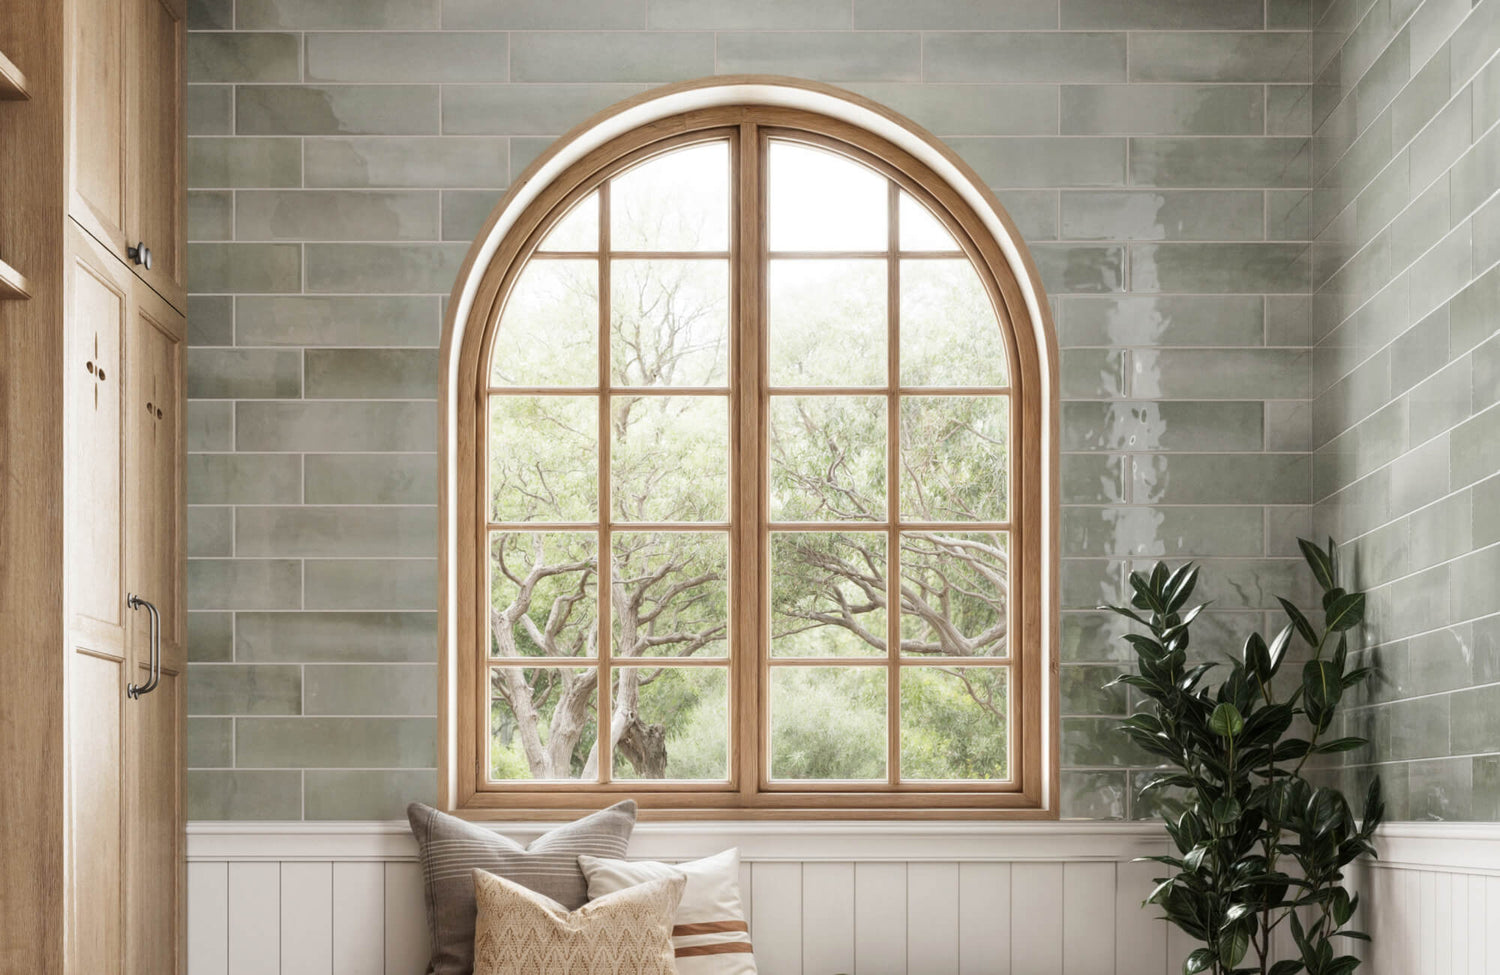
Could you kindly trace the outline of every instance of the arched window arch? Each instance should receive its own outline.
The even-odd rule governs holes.
[[[1055,816],[1055,355],[1036,274],[1002,211],[955,157],[911,125],[855,96],[806,83],[714,79],[646,95],[582,126],[537,162],[497,209],[454,288],[445,340],[442,779],[445,805],[477,815],[547,814],[631,795],[646,809],[694,816]],[[886,607],[891,579],[899,580],[899,612]]]

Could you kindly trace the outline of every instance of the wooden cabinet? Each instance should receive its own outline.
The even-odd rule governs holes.
[[[0,687],[0,750],[6,829],[0,831],[0,971],[41,975],[182,975],[185,969],[185,766],[184,437],[181,126],[182,22],[180,5],[144,0],[0,0],[0,49],[25,76],[26,100],[0,100],[0,252],[25,269],[26,298],[0,301],[0,653],[8,672]],[[152,270],[129,261],[124,244],[154,236]]]
[[[185,310],[184,210],[183,173],[185,0],[67,0],[69,51],[70,144],[68,205],[71,216],[176,308]]]
[[[69,224],[66,237],[65,317],[68,321],[64,434],[69,472],[64,490],[70,688],[68,710],[73,860],[71,950],[76,972],[174,973],[181,970],[184,891],[183,729],[185,656],[183,650],[183,345],[185,319],[81,229]]]

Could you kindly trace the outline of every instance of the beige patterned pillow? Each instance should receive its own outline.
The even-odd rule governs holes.
[[[687,879],[683,874],[657,879],[600,898],[571,913],[555,900],[477,868],[473,874],[478,911],[474,947],[474,975],[676,975],[671,937],[673,921]]]

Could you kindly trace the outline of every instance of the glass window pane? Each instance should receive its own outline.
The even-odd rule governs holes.
[[[596,521],[598,506],[598,399],[592,396],[495,396],[490,397],[489,465],[492,519],[504,522],[545,521]]]
[[[781,260],[768,261],[767,302],[769,381],[772,386],[884,386],[887,382],[887,264],[881,260]]]
[[[620,520],[666,522],[723,521],[727,519],[728,419],[728,397],[680,396],[616,396],[613,401],[611,470],[614,515]]]
[[[728,777],[729,731],[728,669],[719,667],[622,667],[613,669],[611,688],[612,728],[620,735],[613,743],[613,777],[618,780],[658,779],[727,781]]]
[[[1004,521],[1007,510],[1009,419],[1007,396],[972,397],[910,396],[901,399],[901,464],[900,505],[903,518],[924,521]]]
[[[884,780],[887,775],[887,670],[882,667],[841,668],[831,667],[775,667],[771,669],[770,708],[771,778],[782,780]]]
[[[1005,780],[1009,778],[1009,668],[963,668],[911,667],[902,669],[900,690],[901,772],[902,780]]]
[[[492,532],[490,546],[491,629],[488,652],[495,657],[592,657],[597,655],[597,535],[592,532]]]
[[[770,403],[770,516],[773,521],[828,521],[883,520],[886,510],[886,473],[887,402],[884,397],[821,396],[817,397],[772,396]]]
[[[727,140],[682,148],[656,156],[611,180],[610,223],[611,246],[613,250],[668,251],[728,251],[729,218],[729,156]]]
[[[724,386],[728,384],[729,338],[728,293],[728,262],[721,260],[619,260],[611,263],[611,337],[612,383],[623,386]]]
[[[598,263],[592,260],[554,260],[533,260],[524,267],[506,302],[492,350],[492,386],[598,386]]]
[[[901,636],[903,654],[961,657],[1003,657],[1008,655],[1008,536],[1004,533],[963,533],[930,531],[902,533],[900,554],[902,603]]]
[[[599,218],[598,209],[598,192],[593,192],[582,199],[556,223],[539,244],[539,251],[596,251],[598,247]]]
[[[901,249],[908,251],[945,252],[961,250],[958,243],[943,223],[924,205],[907,193],[901,192],[899,203],[899,236]]]
[[[885,176],[862,164],[829,150],[783,140],[773,140],[769,143],[767,185],[767,219],[770,250],[781,251],[885,251],[889,243],[888,208],[888,182]]]
[[[498,667],[490,669],[490,778],[496,780],[567,780],[597,782],[597,758],[593,750],[596,743],[598,672],[592,668],[524,668]]]
[[[964,259],[903,260],[900,267],[900,319],[901,383],[906,386],[1004,386],[1007,382],[1007,353],[998,320],[983,284],[971,261]]]
[[[886,653],[886,534],[874,532],[772,532],[771,537],[771,606],[772,618],[771,655],[779,657],[879,656]]]
[[[618,532],[612,535],[612,567],[614,644],[613,653],[619,657],[721,657],[727,654],[728,617],[727,598],[728,560],[728,535],[721,532]]]

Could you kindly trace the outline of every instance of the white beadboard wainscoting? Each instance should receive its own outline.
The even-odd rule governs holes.
[[[1066,822],[1027,824],[640,824],[630,846],[632,857],[686,860],[738,845],[743,855],[741,879],[760,971],[765,975],[906,974],[915,975],[1176,975],[1191,944],[1140,905],[1158,868],[1131,858],[1166,850],[1165,836],[1156,824]],[[416,848],[404,824],[195,823],[189,827],[188,975],[421,975],[429,952]],[[1380,939],[1368,975],[1500,975],[1500,826],[1398,824],[1384,829],[1381,862],[1361,867],[1356,880],[1368,905],[1368,924]],[[524,843],[544,827],[506,829]]]

